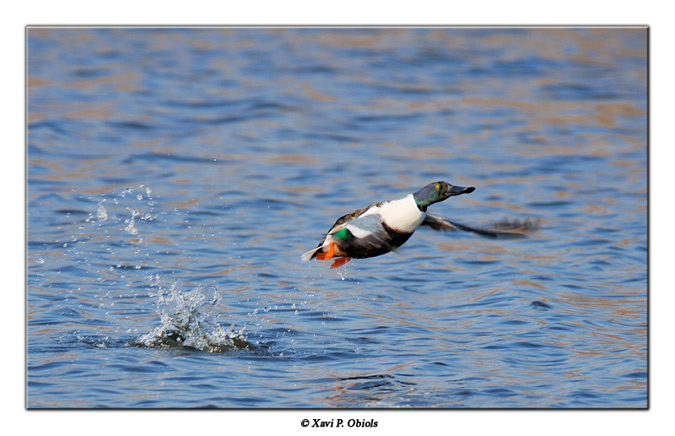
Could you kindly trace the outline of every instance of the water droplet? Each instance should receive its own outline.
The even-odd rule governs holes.
[[[108,214],[106,208],[101,204],[99,204],[97,211],[97,218],[99,221],[103,221],[107,220],[108,216]]]

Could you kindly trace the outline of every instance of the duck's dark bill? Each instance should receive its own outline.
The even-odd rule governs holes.
[[[449,190],[450,195],[458,195],[466,193],[470,193],[474,191],[476,187],[471,187],[451,186],[453,187]]]

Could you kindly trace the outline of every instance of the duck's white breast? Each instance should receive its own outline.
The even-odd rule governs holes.
[[[397,200],[386,202],[365,212],[362,216],[377,214],[381,215],[384,222],[393,229],[404,232],[410,233],[417,229],[424,219],[427,214],[419,210],[412,194],[410,194],[405,197]]]

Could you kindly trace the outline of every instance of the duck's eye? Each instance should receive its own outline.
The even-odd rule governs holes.
[[[435,189],[439,189],[440,187],[439,183],[438,185],[437,183],[435,186]]]

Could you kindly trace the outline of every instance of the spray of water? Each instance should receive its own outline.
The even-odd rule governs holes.
[[[221,296],[215,284],[199,286],[189,291],[178,290],[175,282],[168,289],[160,285],[164,281],[159,273],[147,275],[137,275],[132,271],[156,267],[152,251],[145,246],[144,236],[153,230],[149,226],[159,218],[155,211],[155,202],[150,188],[143,185],[126,189],[111,199],[103,198],[99,201],[95,213],[90,213],[85,222],[96,225],[97,232],[119,239],[123,235],[129,235],[129,246],[121,246],[110,252],[119,259],[115,266],[110,266],[111,271],[122,270],[117,280],[126,281],[128,285],[146,286],[158,291],[149,295],[156,298],[156,309],[160,319],[160,324],[147,333],[140,336],[132,341],[132,345],[144,347],[183,347],[210,352],[222,352],[227,350],[253,348],[243,335],[243,329],[237,332],[232,328],[225,328],[218,323],[218,302]]]
[[[158,348],[179,347],[185,347],[210,352],[222,352],[234,349],[246,349],[253,348],[240,331],[225,328],[217,322],[218,310],[217,305],[220,295],[214,283],[207,286],[199,286],[187,293],[172,289],[158,297],[157,308],[161,323],[149,332],[135,339],[133,344],[138,346]]]

